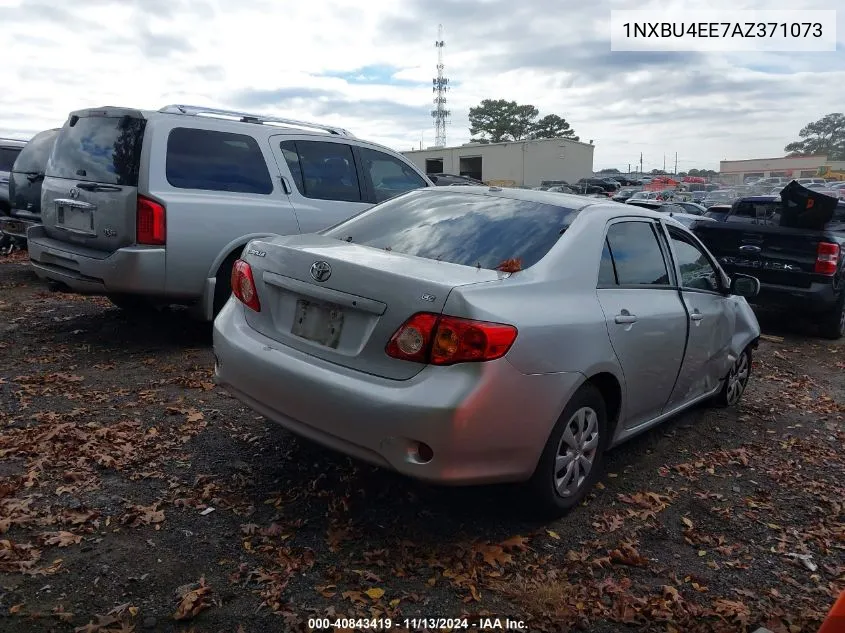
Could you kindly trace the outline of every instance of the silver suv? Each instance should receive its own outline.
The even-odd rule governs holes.
[[[294,120],[192,106],[173,105],[154,111],[107,107],[72,112],[59,135],[49,161],[42,190],[42,224],[27,232],[30,260],[37,275],[57,288],[79,293],[105,295],[117,306],[131,310],[158,304],[189,304],[200,319],[211,320],[231,295],[231,268],[248,241],[258,237],[317,232],[404,191],[433,185],[420,170],[401,155],[385,147],[357,139],[345,129]]]

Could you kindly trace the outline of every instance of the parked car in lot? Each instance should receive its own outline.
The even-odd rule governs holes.
[[[708,192],[708,195],[703,200],[701,204],[706,208],[710,207],[717,204],[728,204],[733,202],[738,197],[734,191],[730,190],[717,190]]]
[[[428,178],[437,186],[468,185],[484,185],[482,181],[466,176],[452,174],[440,173],[438,174],[428,174]]]
[[[835,340],[845,335],[845,252],[845,203],[806,188],[792,181],[781,193],[780,198],[760,196],[740,199],[734,203],[723,221],[694,225],[694,231],[730,273],[752,273],[760,278],[762,289],[754,303],[804,315],[812,315],[818,324],[822,335]]]
[[[42,192],[42,225],[28,229],[30,262],[37,275],[73,292],[105,295],[120,308],[139,309],[155,303],[191,305],[196,315],[209,321],[229,297],[232,265],[250,239],[274,234],[308,233],[330,226],[397,194],[433,184],[405,157],[389,149],[357,138],[339,127],[179,104],[154,111],[107,107],[72,112],[59,134],[47,166]]]
[[[625,202],[640,190],[633,188],[623,188],[617,192],[612,196],[612,200],[619,202]]]
[[[725,406],[739,401],[751,372],[751,352],[761,330],[744,296],[754,296],[760,284],[751,276],[728,277],[694,235],[667,215],[604,200],[527,190],[465,187],[420,189],[397,197],[318,234],[252,239],[233,268],[233,295],[214,322],[215,380],[243,403],[294,432],[352,456],[431,482],[458,484],[522,481],[540,508],[559,514],[578,504],[597,479],[605,451],[695,403],[713,399]]]
[[[22,247],[25,243],[28,228],[40,222],[40,204],[42,183],[45,175],[45,167],[59,131],[58,129],[51,129],[39,133],[31,139],[17,156],[9,176],[9,198],[10,208],[8,217],[0,217],[0,242],[13,242]]]
[[[688,228],[695,222],[699,220],[708,221],[713,221],[709,218],[706,218],[700,215],[688,213],[681,203],[667,202],[659,200],[641,200],[631,199],[626,203],[637,207],[648,209],[669,215]]]
[[[6,139],[0,138],[0,216],[8,215],[10,208],[9,195],[9,191],[8,187],[10,174],[12,167],[20,152],[26,144],[26,141],[14,139]]]

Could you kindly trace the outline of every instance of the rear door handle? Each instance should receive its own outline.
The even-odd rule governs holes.
[[[700,321],[704,318],[703,314],[697,311],[695,312],[694,312],[690,315],[690,319],[693,321]]]
[[[615,319],[615,323],[620,324],[631,324],[637,322],[637,316],[625,313],[624,313],[622,314],[616,315]]]

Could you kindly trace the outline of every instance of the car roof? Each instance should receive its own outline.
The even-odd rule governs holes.
[[[10,148],[22,148],[26,145],[28,141],[18,139],[4,138],[0,138],[0,146]]]
[[[559,192],[541,191],[525,189],[470,185],[461,187],[460,193],[465,194],[504,198],[542,203],[573,210],[579,210],[595,204],[596,198],[588,198],[578,195]],[[449,192],[443,188],[428,188],[424,191],[429,195],[441,195]]]
[[[771,195],[759,195],[757,196],[746,196],[739,198],[739,201],[744,202],[772,202],[777,200],[779,196]]]
[[[243,131],[249,125],[255,136],[260,136],[263,131],[267,136],[289,134],[294,135],[311,135],[323,139],[328,138],[348,141],[402,157],[407,162],[412,162],[392,148],[357,137],[344,128],[314,121],[304,121],[269,115],[247,113],[200,106],[178,105],[168,105],[158,110],[154,110],[117,106],[88,107],[69,112],[68,118],[75,116],[87,116],[93,112],[107,112],[113,115],[127,115],[151,120],[159,118],[170,118],[177,117],[186,122],[186,127],[191,127],[191,121],[215,122],[223,129]]]

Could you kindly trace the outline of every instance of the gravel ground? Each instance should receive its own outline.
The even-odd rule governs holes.
[[[210,326],[191,322],[182,311],[130,316],[101,299],[50,293],[18,256],[0,262],[0,631],[156,631],[251,632],[307,630],[308,618],[358,618],[346,631],[380,627],[371,620],[389,618],[404,631],[438,630],[439,624],[404,619],[464,617],[470,630],[497,630],[495,617],[532,631],[752,631],[762,625],[778,633],[815,632],[836,595],[845,588],[844,458],[845,344],[815,339],[811,327],[761,319],[768,337],[757,352],[751,386],[738,409],[695,409],[639,437],[609,454],[602,483],[584,505],[553,524],[528,521],[516,488],[438,489],[359,463],[297,439],[241,406],[211,384]]]

